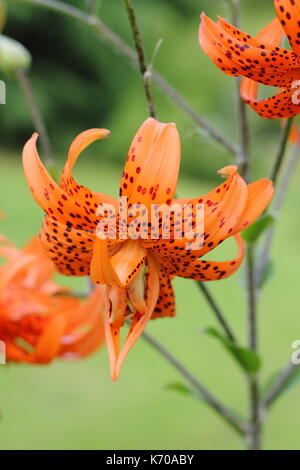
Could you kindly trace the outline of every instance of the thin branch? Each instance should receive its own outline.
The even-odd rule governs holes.
[[[239,421],[235,415],[235,414],[221,404],[206,388],[199,380],[195,378],[187,368],[183,365],[161,344],[156,340],[153,336],[146,332],[145,331],[142,335],[143,338],[180,373],[205,400],[215,411],[225,419],[227,423],[231,425],[239,434],[244,435],[246,429],[245,424]]]
[[[254,249],[250,244],[246,248],[247,261],[246,265],[247,279],[247,317],[248,323],[247,327],[248,335],[248,347],[257,353],[258,340],[257,333],[257,316],[256,299],[255,276],[254,253]],[[261,420],[259,400],[259,390],[258,375],[248,375],[248,384],[249,404],[250,420],[248,430],[247,442],[250,450],[259,450],[261,447]]]
[[[246,249],[247,251],[247,262],[246,266],[247,274],[247,313],[248,325],[247,329],[248,333],[248,347],[257,353],[258,340],[257,335],[257,317],[256,298],[255,277],[254,254],[254,248],[249,244]],[[259,384],[257,375],[250,375],[248,377],[248,385],[249,401],[250,421],[248,431],[247,441],[250,450],[258,450],[261,446],[261,420],[259,400]]]
[[[257,350],[257,336],[256,313],[256,291],[255,287],[254,264],[254,251],[252,246],[248,245],[246,249],[247,259],[247,267],[246,265],[247,273],[247,279],[248,301],[248,344],[251,349],[255,351]]]
[[[249,129],[247,115],[247,106],[242,99],[240,93],[240,89],[241,79],[239,76],[236,80],[236,94],[238,117],[238,127],[239,137],[240,143],[242,150],[241,154],[237,156],[237,163],[239,167],[241,174],[246,181],[249,181],[249,138]],[[241,20],[240,15],[240,0],[231,0],[232,22],[239,29]]]
[[[262,408],[265,409],[269,408],[275,401],[277,397],[278,397],[288,381],[291,377],[295,371],[297,367],[297,365],[290,362],[283,370],[274,384],[269,391],[264,399],[262,400],[261,405]]]
[[[280,137],[280,139],[277,151],[275,158],[274,166],[273,166],[270,178],[273,181],[274,185],[276,184],[283,161],[288,142],[288,138],[290,134],[292,124],[294,117],[289,117],[291,118],[288,118],[282,130]]]
[[[113,48],[124,56],[129,59],[130,63],[136,67],[139,65],[136,52],[130,47],[114,32],[109,28],[98,18],[92,15],[87,14],[80,10],[70,5],[65,4],[57,0],[15,0],[49,9],[51,10],[62,13],[70,17],[74,18],[87,25],[102,36]],[[211,137],[224,147],[231,153],[238,156],[242,153],[238,145],[234,144],[222,134],[219,130],[215,128],[197,111],[192,107],[172,85],[157,72],[153,71],[152,78],[160,90],[173,102],[174,102]]]
[[[140,72],[142,77],[148,108],[149,113],[151,117],[156,118],[156,113],[151,85],[151,75],[147,65],[142,39],[137,20],[133,6],[131,0],[124,0],[132,32],[139,63]]]
[[[297,163],[298,163],[300,151],[300,143],[293,146],[292,151],[282,178],[280,185],[278,189],[272,210],[272,214],[277,218],[279,217],[288,187],[291,180],[294,174]],[[268,230],[266,235],[262,246],[261,253],[257,263],[256,274],[255,273],[256,286],[257,290],[260,287],[265,270],[268,263],[273,240],[275,232],[275,225]]]
[[[246,248],[247,295],[247,318],[248,344],[249,348],[255,352],[257,351],[257,315],[256,300],[255,277],[254,254],[254,248],[249,245]],[[259,385],[257,375],[248,374],[248,381],[249,407],[249,423],[247,435],[248,446],[250,450],[260,449],[261,445],[261,422],[259,400]],[[237,80],[237,87],[238,115],[240,140],[243,151],[240,158],[241,172],[246,181],[249,181],[250,160],[249,149],[249,136],[247,115],[245,105],[240,96],[240,80]],[[231,0],[232,19],[235,25],[240,28],[240,0]]]
[[[244,102],[241,98],[240,93],[240,89],[241,79],[237,78],[236,82],[237,94],[237,99],[238,119],[239,133],[241,145],[243,151],[237,158],[237,163],[239,167],[240,173],[247,182],[248,182],[250,178],[249,171],[249,133],[246,104]]]
[[[203,282],[197,282],[198,287],[202,292],[202,293],[210,306],[215,315],[217,320],[221,326],[228,338],[231,342],[236,343],[236,339],[233,332],[226,319],[222,311],[212,295],[210,291],[206,285],[205,286]]]
[[[34,126],[35,129],[39,134],[43,151],[45,157],[45,161],[48,167],[54,167],[54,161],[51,150],[49,138],[47,133],[46,126],[44,122],[40,111],[37,103],[35,99],[31,82],[27,73],[24,69],[20,68],[16,70],[16,75],[26,100],[28,108],[29,108]]]

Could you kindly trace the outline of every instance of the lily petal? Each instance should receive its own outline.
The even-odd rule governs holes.
[[[206,261],[201,259],[190,263],[178,263],[168,270],[171,275],[192,279],[199,281],[208,281],[224,279],[235,273],[239,268],[243,260],[244,252],[244,244],[241,235],[235,235],[234,237],[237,243],[238,249],[237,257],[228,261],[215,262],[213,261]]]
[[[233,232],[238,233],[242,231],[254,222],[263,212],[269,204],[272,199],[274,195],[274,190],[272,181],[268,179],[264,178],[257,181],[248,185],[248,195],[247,204],[242,216],[239,222]]]
[[[277,15],[284,29],[289,40],[291,46],[293,50],[296,54],[300,56],[300,43],[298,34],[299,30],[300,13],[299,2],[296,0],[275,0],[274,3]]]
[[[168,274],[162,273],[160,275],[160,290],[158,299],[153,313],[151,319],[161,318],[166,317],[174,317],[176,313],[175,304],[175,296],[173,287],[171,282],[171,278]]]
[[[256,37],[257,41],[261,41],[274,46],[279,46],[283,38],[285,33],[279,20],[275,18],[264,28],[260,32]],[[243,78],[241,82],[240,92],[243,100],[249,103],[256,99],[259,85],[259,83],[252,80],[248,78]]]
[[[152,118],[148,118],[138,131],[134,138],[129,151],[129,155],[124,170],[120,188],[120,195],[129,197],[129,204],[140,203],[144,205],[170,203],[174,197],[178,175],[180,162],[180,139],[175,124],[171,123],[164,124],[159,122]]]
[[[299,69],[299,63],[297,58],[291,51],[285,50],[276,51],[265,44],[255,44],[255,38],[251,38],[251,41],[246,42],[239,39],[239,34],[242,38],[243,33],[236,29],[234,30],[240,32],[234,36],[228,33],[223,25],[227,23],[223,20],[218,24],[214,23],[211,19],[202,13],[201,18],[202,19],[199,31],[199,38],[200,44],[204,51],[223,72],[232,76],[237,76],[241,75],[267,85],[282,87],[289,86],[291,82],[291,69]],[[282,63],[281,55],[284,54],[288,58]],[[278,66],[280,66],[274,75],[274,65]]]

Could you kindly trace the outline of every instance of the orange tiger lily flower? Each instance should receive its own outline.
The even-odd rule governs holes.
[[[92,192],[75,181],[72,176],[72,168],[81,151],[95,140],[108,137],[109,131],[102,129],[93,129],[82,133],[72,143],[59,186],[54,182],[41,163],[36,148],[36,133],[25,145],[23,156],[25,174],[34,198],[46,213],[41,234],[41,241],[48,256],[53,260],[61,273],[78,276],[90,274],[92,281],[105,287],[105,331],[113,381],[117,378],[125,358],[150,319],[175,315],[175,300],[171,281],[174,275],[202,281],[223,279],[233,274],[240,266],[243,256],[243,244],[239,233],[255,220],[267,206],[273,195],[272,181],[262,179],[248,186],[238,173],[236,167],[227,167],[220,171],[220,175],[226,178],[225,182],[204,196],[189,200],[174,199],[180,163],[180,140],[175,124],[163,124],[150,117],[141,126],[132,141],[120,184],[120,195],[128,200],[128,215],[127,226],[118,214],[117,219],[117,237],[109,236],[103,239],[97,231],[97,226],[102,216],[97,209],[99,204],[109,202],[112,208],[117,207],[118,201],[102,194]],[[167,240],[161,236],[162,218],[154,229],[154,237],[148,237],[150,228],[146,222],[141,225],[141,236],[133,239],[126,235],[129,223],[135,220],[130,210],[133,204],[146,210],[161,204],[169,209],[175,202],[181,210],[188,202],[193,209],[188,226],[194,229],[198,245],[192,250],[187,249],[188,236],[175,237],[176,225],[172,217],[172,236]],[[232,235],[235,239],[238,247],[237,258],[228,261],[216,262],[199,259]],[[205,230],[196,224],[195,209],[198,204],[203,206]],[[131,320],[129,331],[122,348],[120,344],[120,331],[126,320]]]
[[[281,43],[285,33],[283,28],[277,17],[274,20],[269,23],[266,27],[262,29],[256,37],[257,41],[263,41],[273,45],[274,46],[279,46]],[[241,91],[241,97],[247,102],[253,105],[258,102],[257,98],[259,86],[259,83],[254,81],[249,78],[243,78],[241,82],[240,93]],[[292,127],[289,138],[289,141],[294,144],[299,143],[300,139],[300,134],[299,127],[296,122]],[[285,118],[281,120],[281,126],[283,126],[287,119]]]
[[[44,364],[51,362],[55,357],[76,358],[83,357],[93,352],[103,343],[104,335],[104,328],[101,310],[103,295],[101,288],[96,288],[84,303],[68,295],[68,290],[53,282],[52,277],[55,271],[55,267],[51,260],[45,255],[38,238],[31,240],[23,250],[19,250],[5,238],[1,236],[0,256],[6,259],[6,263],[0,267],[0,338],[6,345],[6,360],[11,361]]]
[[[294,98],[300,77],[300,40],[299,36],[300,12],[298,0],[274,0],[277,17],[255,38],[241,31],[221,18],[215,23],[203,13],[199,31],[199,41],[203,50],[224,73],[231,76],[244,76],[251,80],[242,83],[241,92],[243,100],[251,106],[261,117],[270,119],[290,117],[300,113],[300,104]],[[257,85],[261,84],[278,87],[282,89],[279,94],[263,100],[256,100]],[[286,34],[291,46],[291,50],[279,47],[280,41]]]

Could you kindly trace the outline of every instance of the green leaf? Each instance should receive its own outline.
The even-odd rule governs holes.
[[[182,394],[191,396],[198,399],[206,401],[202,394],[194,389],[193,388],[189,388],[186,384],[179,382],[173,382],[168,384],[167,384],[165,388],[171,390],[178,392]]]
[[[220,333],[216,328],[212,327],[208,327],[203,330],[203,332],[219,340],[227,350],[238,363],[242,368],[242,369],[248,373],[254,374],[257,373],[260,368],[261,364],[261,360],[259,356],[252,350],[234,343]]]
[[[242,232],[242,236],[245,241],[250,244],[252,244],[256,243],[261,234],[274,223],[274,217],[269,214],[266,214],[262,216],[251,225],[245,230]]]
[[[273,260],[269,260],[266,265],[262,274],[259,287],[263,287],[265,284],[266,283],[273,278],[274,272],[274,264]]]
[[[296,366],[291,374],[280,391],[280,392],[273,401],[273,403],[281,396],[290,391],[292,388],[300,383],[300,365]],[[267,396],[269,392],[282,374],[283,370],[279,370],[269,378],[263,388],[263,398]]]

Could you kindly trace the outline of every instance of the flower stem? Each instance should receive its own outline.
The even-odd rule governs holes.
[[[264,399],[262,400],[261,405],[262,409],[266,409],[270,407],[275,401],[277,397],[278,397],[288,381],[294,373],[297,366],[297,365],[291,362],[282,370],[282,372],[279,376],[274,384],[269,391]]]
[[[113,31],[94,15],[90,15],[73,6],[64,3],[57,0],[21,0],[22,2],[39,6],[61,13],[76,19],[85,24],[98,33],[118,52],[129,60],[135,67],[139,66],[137,55],[135,51],[130,47]],[[217,129],[213,126],[196,110],[188,103],[185,99],[168,81],[155,71],[152,71],[152,80],[157,86],[171,101],[175,103],[200,127],[205,130],[207,134],[221,145],[228,151],[234,155],[240,155],[241,151],[240,147],[232,142]]]
[[[40,137],[46,164],[49,168],[54,166],[54,161],[47,132],[46,127],[37,103],[35,99],[31,82],[27,72],[23,69],[20,68],[16,70],[16,75],[26,100],[28,107],[30,111],[34,127],[39,136]]]
[[[249,130],[246,105],[242,99],[240,93],[240,89],[241,79],[239,76],[236,80],[236,94],[238,122],[238,130],[240,143],[242,151],[237,157],[237,164],[239,167],[240,173],[246,181],[249,181],[250,176],[249,173]],[[240,28],[240,20],[241,22],[240,13],[240,0],[231,0],[230,4],[231,6],[232,23],[238,28]]]
[[[247,303],[248,319],[248,347],[255,352],[257,352],[258,341],[257,332],[257,317],[256,298],[255,277],[254,254],[254,250],[252,246],[248,245],[246,249],[247,251],[247,293],[248,299]],[[248,383],[249,405],[250,420],[248,430],[247,441],[249,450],[259,450],[261,447],[261,421],[259,399],[259,384],[257,375],[248,374]]]
[[[140,71],[142,77],[148,108],[149,115],[154,118],[156,118],[156,113],[151,86],[151,74],[148,68],[147,64],[141,35],[138,24],[133,5],[131,0],[124,0],[130,24],[137,53]]]
[[[249,245],[246,248],[247,295],[247,317],[248,345],[251,350],[257,353],[257,315],[256,300],[255,277],[254,254],[254,248]],[[249,373],[247,377],[248,383],[249,411],[249,422],[247,432],[247,443],[249,450],[257,450],[261,448],[261,422],[259,398],[259,385],[258,376]],[[242,100],[240,94],[240,79],[237,79],[237,86],[238,116],[239,127],[239,131],[241,146],[243,150],[241,155],[240,162],[241,173],[245,180],[249,182],[250,163],[249,144],[249,129],[246,109],[246,105]],[[231,0],[232,22],[240,29],[240,0]]]
[[[291,155],[289,159],[281,181],[277,191],[272,212],[275,218],[279,217],[286,193],[290,182],[293,176],[299,159],[300,149],[300,142],[293,146]],[[261,284],[262,280],[266,267],[268,263],[271,249],[276,227],[276,223],[267,231],[261,250],[261,255],[258,260],[255,278],[256,282],[256,287],[259,291]]]
[[[215,398],[198,379],[194,377],[188,369],[182,364],[161,344],[151,335],[147,332],[143,332],[142,337],[162,356],[182,375],[203,398],[210,406],[213,409],[234,429],[240,434],[244,436],[245,430],[245,424],[239,421],[235,415],[228,409]]]
[[[292,123],[294,118],[290,117],[291,118],[288,118],[282,130],[280,137],[278,148],[276,153],[275,158],[274,166],[273,166],[270,178],[273,181],[274,185],[276,184],[283,161],[285,154],[288,142],[288,138],[291,130]]]
[[[216,317],[216,318],[224,331],[226,335],[231,342],[236,343],[236,339],[233,332],[220,308],[207,286],[202,282],[197,282],[198,287],[202,292],[205,298],[210,306]]]

